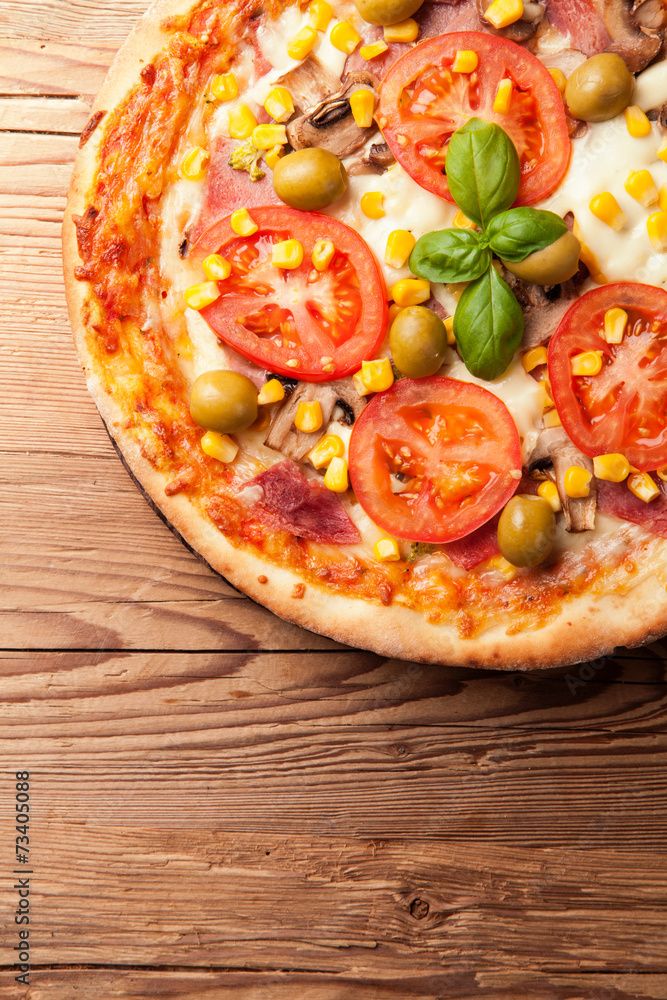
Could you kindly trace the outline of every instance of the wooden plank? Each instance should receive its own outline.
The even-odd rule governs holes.
[[[91,39],[86,39],[86,25],[83,21],[73,36],[62,42],[43,41],[29,37],[0,37],[0,93],[10,95],[49,95],[82,97],[90,105],[101,87],[120,42],[101,43],[95,48]]]
[[[110,48],[120,46],[139,18],[149,6],[149,0],[43,0],[38,4],[29,4],[22,0],[0,0],[0,25],[5,36],[14,39],[31,38],[48,42],[70,42],[76,38],[93,46],[103,43]]]
[[[13,97],[5,96],[0,97],[0,131],[20,132],[69,133],[79,135],[88,120],[90,113],[89,105],[77,98],[53,97],[25,97],[17,95]]]

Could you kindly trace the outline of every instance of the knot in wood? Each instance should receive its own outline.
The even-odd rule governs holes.
[[[409,911],[412,917],[418,920],[425,918],[429,912],[429,904],[424,900],[418,897],[413,899],[409,907]]]

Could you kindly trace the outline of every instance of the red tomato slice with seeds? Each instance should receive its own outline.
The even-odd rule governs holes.
[[[342,222],[313,212],[306,213],[282,206],[251,208],[250,213],[259,231],[245,238],[233,232],[229,216],[205,230],[192,250],[198,257],[217,252],[232,265],[231,275],[218,283],[221,297],[200,312],[220,340],[262,368],[302,380],[316,382],[337,379],[360,369],[362,360],[373,358],[386,330],[387,308],[384,279],[372,253],[361,237]],[[298,240],[303,246],[303,262],[298,268],[287,270],[271,265],[273,244],[292,239]],[[310,260],[315,243],[323,237],[332,241],[337,249],[327,270],[318,272]]]
[[[443,544],[461,538],[489,520],[514,495],[521,477],[521,452],[518,431],[503,401],[479,385],[436,376],[422,379],[401,379],[386,391],[376,395],[356,421],[349,445],[351,483],[359,503],[376,524],[398,538]]]
[[[667,463],[667,291],[653,286],[634,283],[614,283],[591,290],[578,299],[565,315],[550,342],[548,356],[548,371],[554,401],[564,428],[575,445],[588,457],[621,452],[640,471],[654,470]],[[609,344],[603,338],[605,312],[618,307],[627,313],[628,320],[621,344]],[[577,376],[572,375],[571,358],[588,351],[602,351],[602,368],[597,375]]]
[[[511,41],[477,32],[461,32],[437,36],[418,45],[402,56],[387,74],[381,88],[378,119],[385,139],[397,160],[417,183],[433,193],[452,201],[445,173],[446,150],[451,135],[473,117],[496,123],[506,131],[516,146],[521,164],[521,181],[516,206],[533,204],[550,194],[564,177],[569,163],[571,147],[562,99],[550,74],[543,64],[525,49]],[[472,50],[479,56],[478,68],[472,73],[453,72],[452,66],[457,50]],[[510,79],[513,87],[508,113],[497,113],[493,109],[499,82]]]

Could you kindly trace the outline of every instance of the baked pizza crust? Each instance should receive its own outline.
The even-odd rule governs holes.
[[[293,570],[273,564],[247,548],[235,547],[184,493],[168,496],[164,491],[170,477],[157,469],[144,455],[134,434],[125,427],[121,405],[107,390],[95,365],[88,341],[85,317],[90,285],[75,278],[74,270],[80,263],[73,216],[84,214],[105,128],[106,114],[81,150],[76,163],[64,219],[63,245],[66,294],[76,347],[92,395],[108,431],[138,485],[182,540],[231,584],[285,620],[349,645],[370,649],[384,656],[417,661],[509,670],[559,666],[605,655],[618,645],[633,646],[656,639],[667,632],[667,592],[661,578],[667,563],[667,539],[643,537],[642,562],[637,584],[624,592],[598,595],[591,589],[562,601],[561,610],[544,625],[508,634],[507,624],[500,621],[471,638],[461,638],[455,625],[429,622],[422,613],[393,602],[387,606],[344,595],[308,582],[302,597],[293,596],[303,590],[303,578]],[[192,0],[158,0],[148,10],[118,54],[92,110],[92,116],[117,106],[136,83],[140,72],[163,47],[169,36],[160,26],[164,18],[188,13],[195,6]]]

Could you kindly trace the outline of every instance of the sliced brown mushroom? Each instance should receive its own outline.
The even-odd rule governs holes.
[[[350,382],[342,380],[323,384],[300,382],[294,391],[282,404],[276,413],[265,439],[265,444],[295,461],[301,461],[315,445],[322,435],[322,429],[315,432],[305,432],[295,429],[294,423],[299,403],[319,401],[321,407],[324,427],[330,422],[334,410],[337,404],[342,407],[344,415],[342,422],[352,424],[366,404],[366,400],[358,395]]]
[[[576,532],[594,529],[597,494],[595,479],[591,479],[589,496],[584,498],[571,498],[566,495],[564,483],[566,470],[575,464],[593,473],[593,462],[580,452],[569,439],[562,427],[542,429],[528,463],[529,472],[539,471],[545,474],[557,487],[563,510],[567,531]]]
[[[386,143],[380,143],[371,145],[368,155],[360,158],[355,158],[350,164],[346,165],[348,175],[373,174],[383,174],[390,166],[396,162],[394,157]]]
[[[540,286],[521,280],[503,268],[502,276],[514,293],[524,312],[524,333],[521,346],[523,350],[547,343],[557,328],[564,315],[577,297],[575,285],[573,280],[552,286]]]
[[[635,0],[632,16],[636,24],[642,29],[650,33],[660,31],[667,26],[667,8],[662,0]]]
[[[645,68],[660,51],[663,42],[658,35],[646,33],[639,25],[632,13],[633,4],[632,0],[594,0],[595,5],[602,17],[611,41],[608,51],[615,52],[623,58],[630,71],[636,73]]]
[[[306,60],[284,74],[277,80],[278,84],[286,87],[289,91],[296,109],[303,113],[308,109],[317,105],[330,95],[338,91],[341,85],[339,77],[318,60],[315,56],[311,55]]]
[[[531,2],[524,2],[524,13],[521,19],[503,29],[494,29],[484,18],[485,12],[494,0],[475,0],[478,14],[483,21],[485,30],[491,33],[500,35],[516,42],[524,42],[533,37],[536,32],[538,26],[544,15],[546,7],[545,3]]]
[[[292,119],[287,126],[288,139],[294,150],[312,146],[326,149],[340,158],[344,158],[360,149],[376,130],[376,124],[364,129],[357,125],[352,114],[349,97],[355,90],[366,89],[377,95],[378,80],[373,74],[363,71],[348,74],[343,87],[297,118]]]

